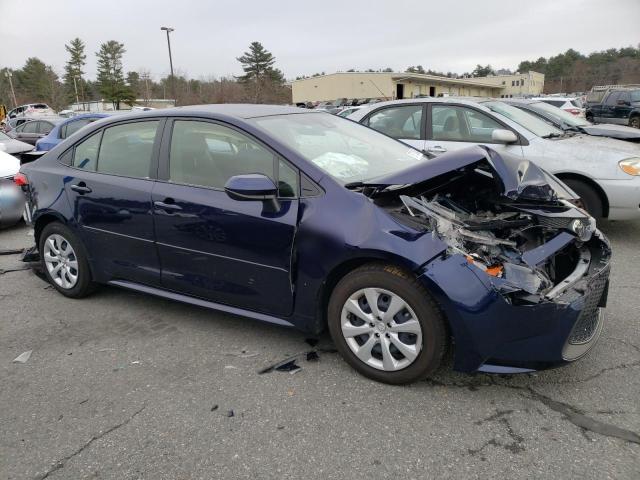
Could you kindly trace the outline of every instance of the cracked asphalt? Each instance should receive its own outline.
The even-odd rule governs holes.
[[[358,375],[332,351],[329,336],[320,337],[318,361],[307,361],[304,353],[312,349],[298,332],[105,286],[85,300],[69,300],[58,294],[30,270],[7,271],[22,267],[17,255],[0,255],[0,300],[0,479],[48,479],[385,478],[634,479],[640,478],[640,292],[640,222],[601,224],[614,245],[614,257],[606,325],[599,343],[588,357],[565,368],[521,376],[462,375],[452,372],[448,362],[429,380],[401,387],[377,384]],[[0,231],[0,250],[31,245],[26,226]],[[297,353],[302,369],[293,374],[276,371],[259,375],[257,371]],[[26,364],[12,364],[12,360],[26,350],[34,350]]]

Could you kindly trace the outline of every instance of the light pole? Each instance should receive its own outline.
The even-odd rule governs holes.
[[[169,57],[170,65],[172,92],[174,99],[174,104],[177,105],[176,87],[172,61],[171,47],[170,42],[170,33],[174,31],[174,28],[170,27],[161,27],[161,30],[166,31],[167,40]]]
[[[12,80],[12,73],[9,71],[5,71],[5,75],[8,79],[10,86],[14,107],[15,109],[17,106],[17,102],[13,85]]]

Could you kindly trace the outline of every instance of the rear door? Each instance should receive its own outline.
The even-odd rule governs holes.
[[[92,264],[104,280],[121,279],[154,286],[160,285],[160,273],[158,255],[154,244],[151,193],[157,169],[157,157],[163,120],[149,120],[120,123],[98,131],[76,145],[73,150],[63,156],[71,165],[70,173],[65,179],[65,190],[73,209],[75,220],[80,227],[81,234],[93,255]]]
[[[416,104],[406,104],[383,107],[375,110],[363,119],[361,123],[387,135],[403,142],[421,151],[425,149],[424,123],[426,106],[423,102]]]
[[[600,116],[596,116],[595,119],[596,122],[605,123],[622,123],[615,120],[615,107],[617,106],[617,102],[621,92],[619,91],[611,91],[605,98],[600,112]]]
[[[492,140],[492,131],[498,129],[513,130],[495,119],[487,113],[468,106],[460,105],[431,103],[429,110],[429,117],[427,133],[427,139],[425,143],[426,152],[432,155],[436,155],[478,144],[487,145],[498,151],[505,151],[522,157],[522,147],[517,144],[509,144],[497,143]]]
[[[162,148],[160,178],[153,191],[155,230],[162,271],[162,284],[167,289],[237,307],[282,316],[291,314],[293,303],[291,260],[298,215],[299,172],[267,147],[246,133],[229,125],[198,119],[176,119],[168,126]],[[230,176],[259,172],[272,178],[279,187],[278,208],[272,208],[260,201],[240,201],[231,199],[223,189]]]
[[[16,134],[15,138],[23,142],[35,145],[36,141],[41,137],[39,130],[40,126],[38,125],[42,122],[35,121],[31,121],[23,124],[15,129]]]

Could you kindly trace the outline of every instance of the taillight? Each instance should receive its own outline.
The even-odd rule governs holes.
[[[14,176],[13,180],[16,185],[21,187],[24,186],[28,185],[28,179],[26,175],[22,173],[18,173]]]
[[[580,115],[581,111],[578,109],[566,109],[566,111],[574,115]]]

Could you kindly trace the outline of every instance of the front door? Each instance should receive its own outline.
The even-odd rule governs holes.
[[[80,227],[81,236],[95,256],[91,259],[94,269],[107,279],[123,279],[154,286],[160,285],[159,262],[154,240],[151,194],[155,176],[153,159],[159,143],[159,120],[120,124],[99,131],[75,146],[69,175],[65,177],[65,190],[74,212],[74,219]]]
[[[285,317],[291,313],[293,304],[291,269],[292,249],[297,226],[298,206],[298,172],[267,148],[243,132],[219,123],[196,120],[175,120],[172,124],[170,142],[163,146],[161,177],[166,180],[155,185],[153,192],[155,230],[162,271],[162,284],[167,289],[237,307]],[[277,207],[258,201],[242,201],[231,199],[223,189],[230,176],[260,172],[270,177],[279,187],[279,198]]]
[[[450,151],[456,150],[477,144],[486,145],[497,151],[505,151],[521,156],[523,155],[522,147],[517,144],[509,144],[497,143],[492,140],[492,132],[496,129],[509,129],[485,113],[467,106],[443,104],[431,104],[431,127],[427,134],[425,145],[428,154],[437,155]]]
[[[399,140],[421,151],[424,149],[425,145],[423,130],[423,122],[425,109],[424,104],[407,105],[384,107],[374,111],[362,120],[362,123],[393,138]]]

